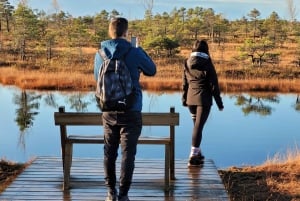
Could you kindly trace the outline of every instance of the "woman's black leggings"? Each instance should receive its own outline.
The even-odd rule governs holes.
[[[202,132],[205,124],[210,112],[211,106],[200,106],[195,105],[191,106],[188,106],[190,112],[192,117],[193,123],[194,121],[194,126],[192,134],[192,146],[195,147],[200,147],[200,146],[202,139]]]

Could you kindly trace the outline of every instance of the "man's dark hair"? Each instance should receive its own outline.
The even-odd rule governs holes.
[[[109,25],[109,34],[111,38],[117,38],[125,36],[126,38],[126,34],[128,29],[128,20],[124,18],[120,17],[117,17],[112,19]]]

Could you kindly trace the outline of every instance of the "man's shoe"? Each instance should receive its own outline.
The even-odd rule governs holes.
[[[130,201],[128,197],[129,196],[122,196],[118,198],[118,201]]]
[[[117,201],[118,200],[117,197],[117,192],[115,189],[114,191],[110,191],[107,193],[107,197],[106,197],[105,201]]]

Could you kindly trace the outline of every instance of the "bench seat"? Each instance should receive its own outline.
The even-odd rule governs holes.
[[[71,143],[86,144],[103,144],[104,142],[104,136],[102,135],[69,135],[67,140]],[[138,143],[139,144],[166,144],[170,143],[170,138],[166,137],[158,137],[150,136],[152,137],[147,136],[143,136],[139,138]]]

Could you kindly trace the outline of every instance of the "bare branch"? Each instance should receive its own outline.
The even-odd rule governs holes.
[[[298,12],[294,2],[294,0],[286,0],[288,8],[288,10],[290,17],[291,22],[297,21],[296,20],[296,19]]]
[[[57,13],[60,11],[60,7],[57,0],[52,0],[52,4],[56,14]]]
[[[141,0],[144,6],[145,10],[151,13],[152,13],[153,6],[154,4],[154,0]]]

